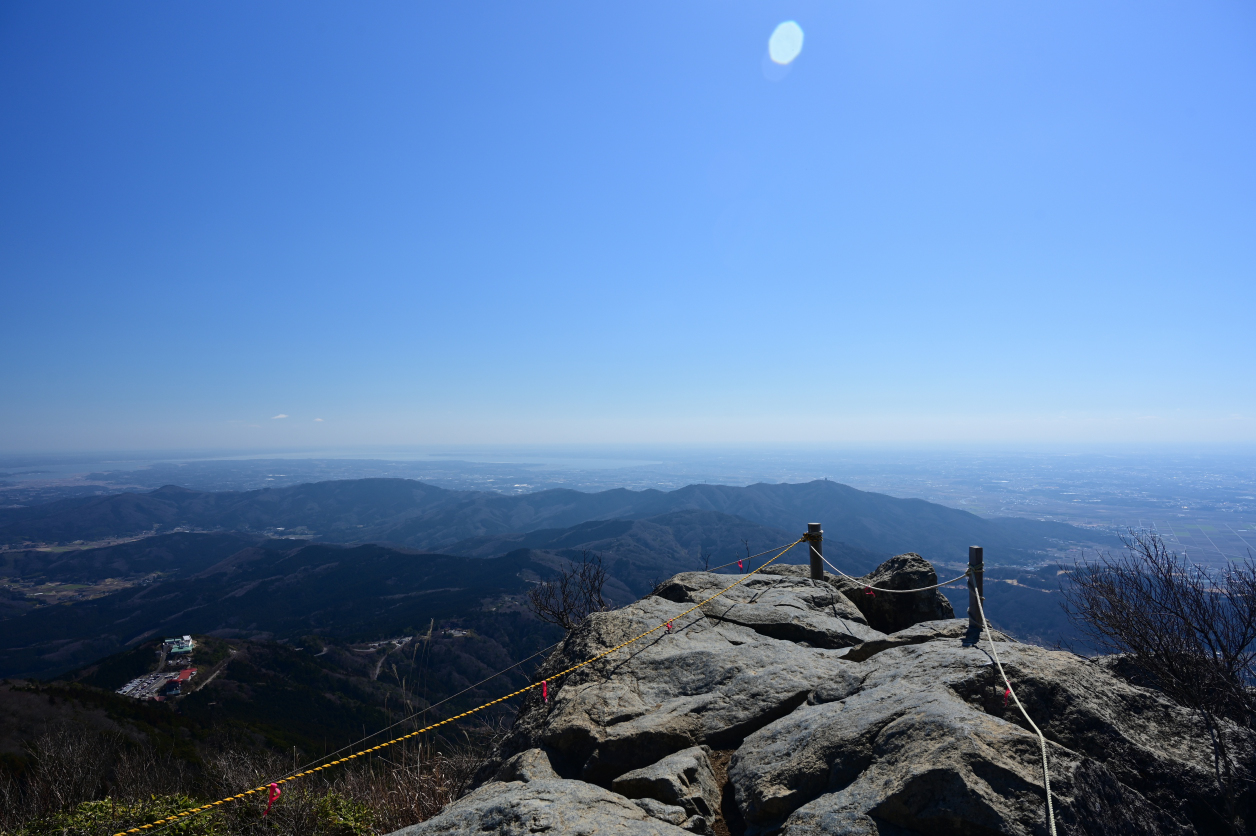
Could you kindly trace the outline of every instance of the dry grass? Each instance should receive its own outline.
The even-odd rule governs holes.
[[[138,745],[121,736],[62,725],[47,732],[30,744],[25,768],[0,773],[0,834],[27,836],[105,836],[166,815],[195,803],[214,800],[265,784],[292,771],[292,760],[227,738],[205,747],[198,767]],[[173,827],[155,829],[149,833],[204,834],[290,834],[294,836],[359,836],[389,832],[430,818],[462,794],[488,748],[488,738],[483,735],[458,744],[437,740],[396,744],[372,759],[353,762],[284,786],[282,796],[264,818],[266,799],[262,793],[215,809]]]

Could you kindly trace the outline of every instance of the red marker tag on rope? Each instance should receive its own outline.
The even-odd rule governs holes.
[[[875,597],[875,593],[869,588],[865,587],[864,593],[865,595]]]
[[[738,559],[737,564],[739,571],[744,571],[743,561],[739,560]]]
[[[548,689],[547,680],[542,681],[542,692],[543,702],[548,702]]]
[[[268,785],[268,804],[262,816],[266,816],[270,811],[272,804],[281,796],[281,791],[277,783],[272,783]]]
[[[1007,687],[1003,696],[1004,702],[1004,707],[1008,707],[1008,700],[1012,693],[1010,686]]]

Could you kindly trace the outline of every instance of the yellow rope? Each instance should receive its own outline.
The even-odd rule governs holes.
[[[538,687],[544,683],[564,677],[583,667],[601,659],[669,625],[731,590],[778,559],[805,538],[800,538],[755,570],[742,576],[735,582],[678,615],[634,637],[544,680],[532,684],[480,706],[407,734],[327,763],[272,782],[277,785],[292,781],[349,761],[471,715]],[[210,810],[214,807],[258,793],[266,791],[271,784],[265,784],[217,801],[184,811],[169,817],[113,834],[115,836],[138,833]]]

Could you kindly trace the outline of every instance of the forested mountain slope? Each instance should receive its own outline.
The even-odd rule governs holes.
[[[434,619],[465,618],[499,613],[541,627],[521,615],[520,596],[537,580],[553,573],[546,565],[534,562],[527,550],[489,560],[407,552],[373,545],[350,547],[321,544],[293,546],[290,541],[271,541],[245,548],[194,575],[132,587],[93,600],[42,607],[0,622],[0,676],[47,676],[88,663],[142,641],[168,634],[202,633],[226,637],[290,639],[316,634],[345,642],[417,633]]]

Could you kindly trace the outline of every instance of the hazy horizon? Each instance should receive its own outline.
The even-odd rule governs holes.
[[[850,446],[778,445],[771,447],[699,445],[565,445],[368,448],[315,451],[220,451],[164,456],[141,453],[0,457],[0,509],[133,492],[144,493],[170,484],[197,491],[246,491],[332,481],[377,478],[413,479],[445,489],[489,491],[508,496],[561,488],[592,492],[614,489],[673,491],[693,484],[729,485],[804,483],[822,478],[899,498],[921,499],[988,517],[1017,517],[1066,523],[1111,534],[1136,529],[1156,530],[1193,560],[1209,562],[1242,559],[1256,543],[1256,448],[1203,446],[1140,448],[1136,446],[1003,448],[962,446]]]
[[[1231,455],[1256,456],[1256,442],[1001,442],[854,442],[698,443],[694,442],[614,443],[528,443],[398,444],[323,446],[198,447],[84,449],[0,450],[0,469],[24,466],[14,463],[57,460],[145,462],[250,459],[371,459],[392,460],[456,458],[460,456],[497,461],[521,460],[533,456],[566,458],[649,457],[659,454],[687,457],[728,456],[822,456],[835,455],[874,456],[882,454],[953,454],[967,456],[1012,455],[1072,457],[1098,455],[1137,457]]]

